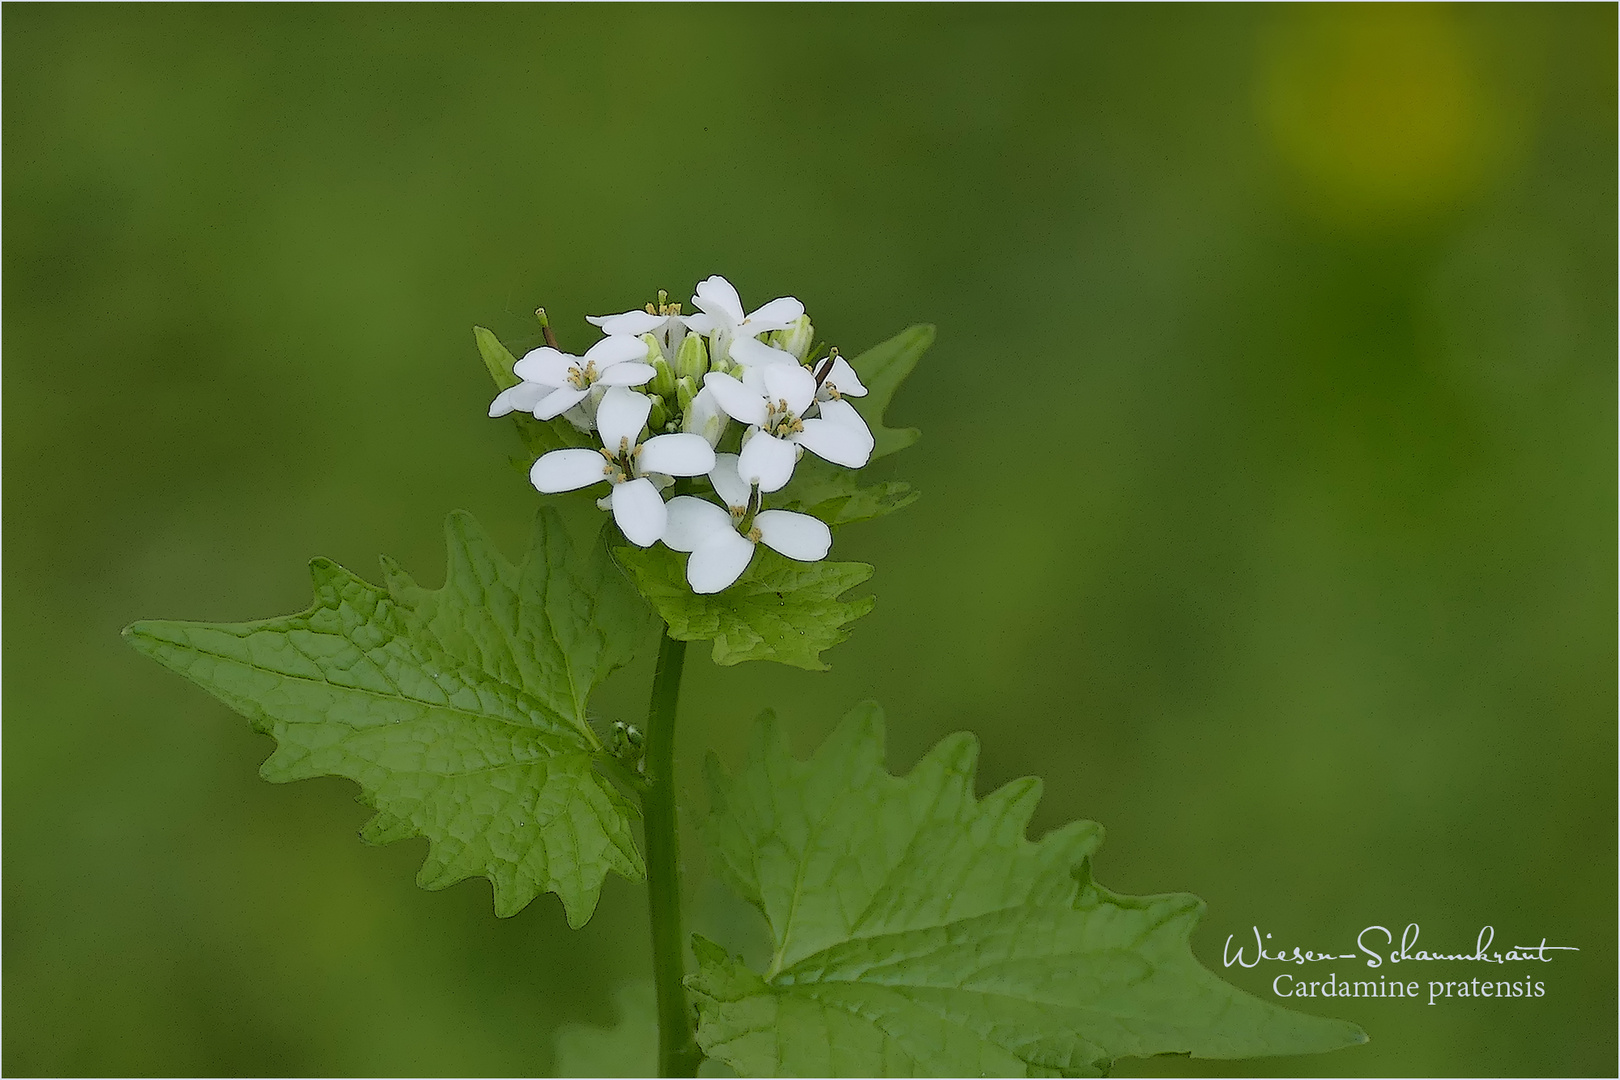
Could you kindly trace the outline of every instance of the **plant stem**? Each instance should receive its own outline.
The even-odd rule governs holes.
[[[683,982],[685,971],[684,944],[680,905],[680,885],[674,771],[675,724],[686,643],[665,635],[661,643],[648,712],[645,772],[649,785],[642,800],[647,854],[647,874],[659,1031],[659,1076],[693,1077],[702,1056],[696,1045],[692,1016]]]

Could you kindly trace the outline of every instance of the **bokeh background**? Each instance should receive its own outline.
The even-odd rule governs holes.
[[[940,338],[891,411],[924,440],[876,468],[926,492],[908,512],[840,532],[837,554],[874,563],[877,607],[819,675],[756,664],[721,671],[694,652],[682,716],[686,798],[701,808],[700,748],[738,763],[751,716],[773,703],[805,752],[859,699],[887,702],[893,769],[963,726],[981,733],[983,790],[1032,771],[1048,781],[1037,831],[1083,815],[1109,827],[1097,875],[1121,892],[1195,891],[1210,904],[1195,949],[1219,970],[1224,939],[1258,925],[1287,945],[1347,947],[1364,925],[1421,923],[1425,944],[1467,950],[1486,923],[1505,939],[1579,946],[1539,970],[1541,1000],[1305,1003],[1364,1025],[1373,1041],[1329,1057],[1264,1063],[1125,1062],[1121,1073],[1611,1074],[1615,1066],[1616,11],[1614,7],[1087,7],[23,6],[4,10],[4,1071],[25,1074],[522,1074],[549,1070],[558,1024],[610,1022],[618,986],[647,976],[643,899],[615,878],[590,925],[571,934],[553,897],[497,921],[482,880],[429,894],[411,884],[425,846],[362,847],[353,785],[333,779],[272,788],[255,778],[270,743],[212,699],[124,647],[118,629],[143,616],[240,621],[304,608],[311,555],[370,573],[387,552],[432,584],[442,579],[442,516],[465,507],[516,555],[535,507],[469,332],[477,322],[528,348],[542,303],[576,347],[592,340],[583,320],[723,272],[753,305],[786,292],[805,300],[823,336],[852,354],[914,322],[936,322]],[[746,943],[759,927],[710,883],[691,844],[697,925]],[[618,675],[595,706],[605,721],[642,713],[647,664]],[[1232,970],[1233,982],[1268,997],[1269,973]]]

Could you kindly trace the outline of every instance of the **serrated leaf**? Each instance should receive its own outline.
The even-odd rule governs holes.
[[[333,774],[358,781],[361,801],[378,810],[360,834],[376,844],[422,835],[430,846],[417,883],[434,890],[479,874],[492,880],[496,914],[513,915],[543,891],[557,892],[572,926],[582,925],[593,911],[607,871],[638,881],[645,871],[630,828],[637,809],[594,769],[595,739],[583,725],[580,694],[629,658],[627,638],[637,636],[628,587],[600,557],[573,553],[554,514],[538,518],[534,546],[521,567],[505,564],[470,518],[454,514],[447,524],[451,553],[446,587],[423,590],[390,564],[385,569],[392,590],[375,587],[326,559],[312,562],[315,604],[300,614],[253,623],[141,622],[124,631],[133,646],[208,690],[279,743],[260,774],[273,783]]]
[[[615,995],[619,1021],[613,1028],[603,1028],[577,1023],[564,1024],[557,1029],[553,1074],[564,1077],[649,1077],[658,1075],[658,1033],[655,990],[651,982],[637,982],[621,987]]]
[[[600,542],[586,552],[577,552],[557,511],[544,507],[538,512],[526,556],[516,567],[504,561],[474,517],[459,511],[446,519],[447,573],[444,588],[423,590],[390,559],[383,558],[385,583],[394,599],[411,612],[414,627],[461,663],[495,675],[507,684],[525,688],[556,713],[569,719],[594,743],[585,712],[588,697],[608,674],[630,662],[655,629],[652,614]]]
[[[858,482],[858,472],[829,464],[807,454],[797,465],[792,480],[772,501],[772,506],[810,514],[833,526],[873,519],[911,505],[921,494],[902,481],[887,481],[864,486]]]
[[[773,960],[761,975],[701,938],[695,945],[700,971],[687,979],[699,1011],[699,1046],[747,1076],[1103,1075],[1118,1057],[1177,1053],[1223,1058],[1319,1052],[1365,1041],[1355,1025],[1289,1012],[1229,987],[1197,963],[1187,942],[1203,903],[1185,894],[1133,898],[1112,894],[1090,880],[1090,858],[1102,840],[1100,826],[1076,821],[1032,843],[1023,835],[1042,788],[1038,779],[1017,780],[978,800],[973,793],[977,741],[966,733],[946,738],[903,779],[885,772],[881,710],[869,704],[854,710],[808,763],[793,758],[769,716],[762,721],[746,767],[733,778],[709,762],[715,808],[704,829],[715,863],[735,888],[765,915],[773,942]]]
[[[859,563],[799,562],[787,559],[760,544],[743,578],[718,594],[695,595],[685,580],[685,557],[662,546],[651,548],[616,547],[615,556],[634,576],[639,589],[666,622],[670,636],[685,641],[713,640],[713,661],[724,667],[750,660],[770,660],[810,670],[826,670],[819,654],[848,637],[848,625],[871,609],[876,600],[870,596],[841,601],[840,595],[871,577],[873,567]]]
[[[871,456],[873,460],[907,447],[919,439],[920,433],[916,428],[895,429],[884,426],[885,413],[896,391],[935,338],[935,327],[919,323],[875,346],[849,361],[869,391],[865,397],[848,399],[866,421],[874,436],[875,446]]]
[[[561,417],[546,421],[537,420],[532,414],[517,411],[508,414],[524,444],[528,460],[514,463],[525,471],[541,455],[555,449],[592,446],[592,439]],[[474,326],[475,340],[486,368],[499,391],[516,385],[521,381],[512,371],[517,360],[492,331],[480,326]]]

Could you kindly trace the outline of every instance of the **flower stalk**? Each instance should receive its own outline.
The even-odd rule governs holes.
[[[645,776],[649,785],[642,796],[648,889],[659,1034],[659,1076],[693,1077],[702,1058],[695,1041],[693,1016],[684,985],[685,968],[674,766],[675,726],[686,643],[666,635],[661,640],[649,706],[646,734]]]

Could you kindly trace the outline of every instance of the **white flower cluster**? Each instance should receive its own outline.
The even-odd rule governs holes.
[[[860,468],[868,462],[875,442],[865,422],[845,398],[867,394],[852,367],[835,352],[807,365],[814,330],[799,300],[782,296],[747,314],[733,285],[715,275],[696,286],[693,315],[663,301],[641,310],[587,319],[607,335],[578,357],[549,346],[533,350],[516,362],[513,373],[523,381],[499,394],[488,410],[492,418],[522,409],[542,420],[564,417],[582,431],[598,433],[602,449],[563,449],[544,454],[531,468],[530,480],[541,493],[566,492],[606,481],[612,488],[597,504],[610,512],[628,540],[644,548],[660,542],[688,554],[687,579],[695,593],[718,593],[740,578],[760,542],[797,561],[818,561],[830,551],[831,530],[815,516],[764,507],[764,497],[785,487],[805,449],[841,467]],[[706,477],[717,501],[688,493],[664,500],[679,478]],[[715,453],[733,420],[744,426],[736,453]]]

